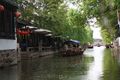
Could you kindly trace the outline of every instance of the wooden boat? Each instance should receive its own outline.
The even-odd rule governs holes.
[[[65,51],[62,52],[62,56],[71,56],[82,55],[85,50],[85,49],[76,48],[73,48],[69,49]]]
[[[98,44],[97,47],[100,47],[102,45]]]
[[[93,45],[88,45],[88,48],[93,48]]]
[[[113,48],[113,45],[111,44],[106,44],[105,47],[108,48]]]
[[[64,47],[61,52],[62,56],[69,56],[82,55],[86,48],[83,46],[80,47],[79,44],[80,42],[76,40],[70,40],[68,41],[67,41],[63,44],[65,44]]]
[[[110,48],[110,46],[109,45],[105,45],[106,48]]]

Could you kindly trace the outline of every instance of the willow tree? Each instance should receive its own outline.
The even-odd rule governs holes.
[[[117,30],[116,26],[117,24],[117,10],[119,7],[119,5],[120,1],[118,0],[93,0],[87,1],[89,0],[84,0],[83,3],[84,6],[83,7],[84,10],[86,15],[87,15],[88,18],[96,17],[98,22],[99,22],[100,27],[102,27],[102,32],[103,36],[102,36],[105,42],[108,43],[112,41],[116,36]]]
[[[82,1],[76,0],[28,0],[30,1],[26,0],[17,0],[18,3],[20,7],[19,11],[20,10],[22,12],[22,16],[21,18],[30,22],[34,24],[33,25],[38,27],[41,28],[46,28],[52,30],[55,35],[65,37],[69,37],[70,39],[74,39],[81,40],[82,43],[84,43],[88,41],[92,42],[92,30],[91,32],[90,28],[86,28],[87,26],[86,21],[87,23],[86,19],[87,20],[86,16],[83,12],[82,14],[82,10],[80,10],[79,3],[80,2]],[[77,9],[70,9],[68,5],[68,2],[72,4],[77,5]]]
[[[69,29],[67,31],[67,35],[70,36],[71,39],[76,39],[81,41],[81,43],[93,42],[91,41],[93,41],[92,36],[93,38],[92,34],[92,30],[91,32],[90,26],[89,28],[87,22],[86,24],[87,20],[86,17],[82,12],[81,10],[77,9],[69,9],[68,11],[68,15],[67,19],[69,24]]]

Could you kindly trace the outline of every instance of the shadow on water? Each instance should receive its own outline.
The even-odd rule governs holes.
[[[0,80],[17,80],[17,66],[13,66],[15,67],[11,67],[0,69]]]
[[[46,57],[39,59],[33,60],[32,62],[26,61],[21,62],[21,64],[19,64],[19,79],[17,80],[75,80],[73,79],[78,80],[83,80],[84,76],[81,75],[85,75],[88,69],[88,67],[87,63],[92,62],[93,60],[93,58],[91,57],[87,58],[89,57],[81,56],[75,56],[73,57]]]

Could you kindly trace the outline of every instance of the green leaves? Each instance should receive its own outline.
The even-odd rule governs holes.
[[[90,29],[86,28],[87,24],[86,25],[87,19],[87,14],[85,14],[84,8],[82,11],[82,1],[80,0],[36,0],[38,1],[34,0],[27,1],[23,0],[17,0],[17,2],[20,6],[20,9],[18,9],[22,12],[22,16],[21,18],[28,21],[33,23],[33,25],[38,27],[41,28],[46,28],[52,30],[55,35],[59,36],[68,37],[68,35],[70,39],[77,39],[84,43],[88,41],[92,42],[92,31]],[[77,6],[77,9],[71,9],[68,7],[68,3],[70,3]]]
[[[105,42],[108,43],[109,43],[117,36],[116,33],[117,29],[116,31],[117,28],[114,28],[117,26],[115,26],[117,23],[117,12],[116,10],[120,8],[120,4],[119,6],[120,1],[118,0],[98,0],[100,1],[96,0],[92,0],[88,1],[89,0],[84,0],[83,3],[83,7],[82,7],[84,11],[84,12],[88,18],[95,17],[98,19],[96,20],[100,23],[98,25],[103,28],[102,29],[101,33],[102,31],[102,36]]]

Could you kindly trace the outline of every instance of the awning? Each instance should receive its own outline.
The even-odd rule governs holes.
[[[65,41],[64,43],[68,44],[72,43],[70,44],[80,44],[80,41],[76,40],[67,40],[69,41]]]
[[[44,36],[52,36],[54,34],[47,34]]]
[[[33,29],[37,29],[37,27],[31,26],[25,26],[27,27],[23,27],[26,28]]]
[[[42,33],[45,34],[53,32],[52,31],[45,29],[37,29],[33,31],[36,33]]]
[[[80,41],[76,40],[69,40],[72,42],[80,44]]]

